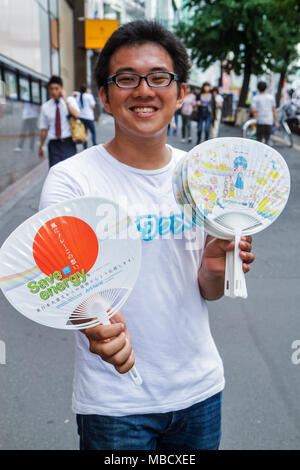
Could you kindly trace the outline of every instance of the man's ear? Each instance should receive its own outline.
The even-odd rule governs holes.
[[[109,101],[108,92],[109,91],[105,90],[104,86],[101,86],[99,90],[99,95],[102,100],[102,101],[104,105],[105,111],[111,114],[112,114],[110,105]]]
[[[178,92],[176,107],[176,110],[180,109],[182,106],[184,98],[186,94],[186,85],[185,83],[181,83],[180,86],[180,88]]]

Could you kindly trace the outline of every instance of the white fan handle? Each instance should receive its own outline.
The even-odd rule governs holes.
[[[241,238],[241,231],[235,231],[235,238],[234,261],[234,279],[233,286],[234,297],[238,297],[247,298],[247,289],[246,285],[245,276],[242,266],[243,262],[239,256],[240,250],[238,246]]]
[[[224,291],[224,295],[230,297],[234,297],[233,285],[234,281],[234,253],[235,252],[231,251],[226,253],[226,257],[225,276]]]
[[[140,386],[143,382],[143,381],[138,371],[134,365],[128,372],[135,385]],[[109,325],[111,324],[108,316],[106,315],[102,315],[101,322],[104,325]]]

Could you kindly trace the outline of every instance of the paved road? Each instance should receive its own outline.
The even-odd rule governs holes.
[[[254,248],[257,260],[247,279],[249,298],[243,301],[226,299],[210,303],[211,325],[215,340],[223,358],[227,382],[224,395],[223,434],[222,449],[300,449],[300,410],[299,401],[300,379],[300,365],[293,365],[291,361],[292,350],[291,345],[294,340],[300,340],[300,322],[299,309],[300,299],[299,278],[300,268],[299,243],[300,151],[288,149],[278,143],[278,148],[286,158],[292,177],[292,190],[289,202],[283,214],[273,226],[254,238]],[[1,293],[0,298],[0,339],[6,343],[6,365],[0,365],[0,449],[76,449],[78,445],[74,415],[71,410],[71,397],[73,366],[73,333],[49,329],[30,322],[13,310]],[[15,227],[37,210],[42,181],[36,181],[25,197],[17,201],[14,207],[1,216],[0,245]],[[100,141],[109,139],[113,132],[112,122],[106,118],[99,129]],[[183,144],[177,136],[171,136],[168,142],[188,150],[192,145]],[[222,126],[222,135],[239,135],[239,130],[229,126]]]

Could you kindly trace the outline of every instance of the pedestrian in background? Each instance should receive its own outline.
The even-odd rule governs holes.
[[[179,117],[181,114],[181,109],[178,109],[174,114],[175,125],[176,127],[173,131],[173,135],[177,135],[177,131],[179,127],[178,128]]]
[[[270,94],[266,92],[267,86],[266,82],[262,81],[259,81],[257,87],[259,92],[253,99],[251,108],[254,116],[257,120],[257,128],[256,137],[258,141],[263,142],[269,145],[273,124],[277,127],[279,127],[277,116],[276,106],[274,97]]]
[[[189,85],[187,85],[186,92],[181,110],[182,122],[182,142],[186,142],[186,135],[189,143],[190,142],[192,141],[191,134],[191,115],[196,104],[196,97],[194,93],[192,93],[191,88]]]
[[[169,136],[171,133],[171,128],[172,130],[172,135],[176,135],[177,133],[177,129],[175,117],[175,114],[174,114],[171,121],[169,122],[167,130],[167,135]]]
[[[30,137],[30,150],[34,150],[34,146],[35,136],[37,132],[38,110],[38,106],[34,104],[30,103],[24,103],[22,117],[22,126],[19,141],[17,147],[13,150],[18,151],[22,151],[23,149],[24,141],[26,136]]]
[[[90,130],[92,138],[93,145],[97,145],[96,138],[96,132],[94,120],[94,110],[96,105],[96,101],[91,93],[89,93],[86,85],[81,85],[80,89],[80,93],[77,99],[80,111],[80,119],[84,125],[86,130],[86,134]],[[87,139],[83,144],[84,149],[88,148],[87,147]]]
[[[210,131],[211,121],[212,94],[210,85],[207,81],[203,85],[199,95],[196,98],[196,103],[198,107],[198,127],[197,140],[197,144],[199,144],[201,140],[203,125],[204,123],[205,136],[204,140],[208,140]]]
[[[219,129],[221,120],[223,103],[224,99],[223,98],[219,92],[219,90],[217,86],[216,86],[212,88],[212,94],[213,98],[212,103],[212,123],[210,133],[211,138],[217,138],[219,134]]]
[[[48,146],[49,166],[51,167],[57,163],[66,159],[72,156],[76,153],[76,146],[73,141],[69,121],[70,114],[77,119],[79,118],[79,110],[75,97],[66,97],[66,93],[63,87],[63,82],[61,78],[57,76],[52,76],[48,84],[49,94],[51,98],[47,102],[42,105],[40,116],[40,135],[39,158],[44,158],[43,144],[48,136],[49,140]]]

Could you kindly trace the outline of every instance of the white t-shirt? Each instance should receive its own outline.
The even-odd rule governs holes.
[[[56,139],[55,127],[56,113],[56,104],[54,99],[51,99],[42,105],[41,109],[39,127],[41,129],[48,129],[48,140]],[[61,138],[71,137],[71,133],[68,116],[69,116],[69,113],[67,105],[64,99],[60,98],[59,102],[59,106],[61,122]],[[79,112],[78,104],[74,97],[68,97],[67,100],[68,104],[69,104]]]
[[[186,115],[190,116],[192,114],[194,107],[196,104],[196,98],[195,94],[191,93],[184,97],[183,106],[182,104],[181,113],[182,115]]]
[[[78,105],[80,110],[80,118],[82,118],[90,120],[94,120],[94,113],[93,106],[95,106],[96,102],[92,94],[85,92],[82,96],[83,102],[83,106],[81,106],[80,95],[81,94],[78,95],[77,100]]]
[[[143,379],[143,384],[139,387],[134,384],[128,374],[121,375],[109,364],[90,352],[88,339],[80,332],[76,332],[76,352],[73,397],[73,410],[80,414],[95,414],[116,416],[151,413],[162,413],[186,408],[206,399],[221,391],[224,386],[223,365],[211,335],[206,301],[201,297],[198,285],[197,276],[201,260],[204,235],[188,221],[182,222],[182,216],[173,196],[171,181],[175,163],[185,153],[172,147],[172,158],[167,166],[156,170],[140,170],[121,163],[107,152],[102,145],[97,145],[52,167],[42,190],[40,209],[69,198],[90,195],[104,196],[124,205],[126,197],[130,216],[138,202],[137,215],[134,219],[142,237],[142,265],[136,285],[122,309],[132,340],[136,361],[136,366]]]
[[[274,97],[270,94],[266,93],[259,93],[253,98],[252,103],[252,107],[256,109],[257,113],[257,123],[267,125],[273,125],[274,120],[273,111],[273,107],[276,106]]]

